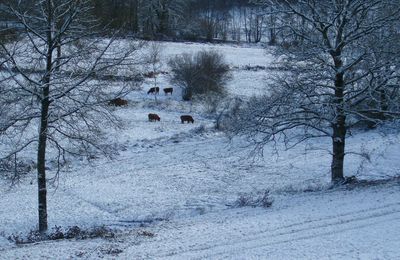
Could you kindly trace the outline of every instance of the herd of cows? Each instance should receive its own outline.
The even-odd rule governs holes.
[[[159,94],[159,92],[160,88],[158,87],[152,87],[152,89],[151,87],[147,93],[148,94]],[[166,96],[169,92],[172,96],[173,91],[173,88],[171,87],[169,88],[164,88],[163,90]]]
[[[124,106],[128,105],[128,101],[124,99],[120,98],[116,98],[111,100],[108,102],[108,105],[113,106]],[[189,123],[194,123],[194,118],[190,115],[181,115],[180,118],[182,124],[186,122]],[[153,113],[149,113],[148,116],[148,120],[151,122],[156,122],[161,120],[160,116],[157,114]],[[160,87],[152,87],[148,90],[147,94],[152,94],[156,95],[159,94]],[[166,95],[171,94],[172,96],[173,90],[172,86],[171,88],[164,88],[163,90],[165,94]]]

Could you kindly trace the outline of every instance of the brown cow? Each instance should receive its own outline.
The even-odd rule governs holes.
[[[152,93],[157,94],[159,93],[160,88],[158,87],[153,87],[149,89],[147,93],[148,94]]]
[[[150,122],[155,121],[160,121],[160,117],[156,114],[149,113],[148,116],[148,118]]]
[[[194,123],[194,120],[192,116],[188,115],[182,115],[180,118],[183,125],[184,122],[193,123]]]
[[[172,87],[170,88],[164,88],[163,90],[166,96],[169,92],[172,96],[173,92],[173,88]]]
[[[108,105],[113,106],[124,106],[128,105],[128,101],[124,99],[120,98],[116,98],[111,100],[108,102]]]

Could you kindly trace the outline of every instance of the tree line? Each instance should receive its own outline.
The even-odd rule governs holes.
[[[259,42],[263,40],[275,43],[276,39],[274,27],[274,19],[265,13],[262,6],[247,0],[124,0],[89,0],[91,7],[87,12],[96,19],[101,27],[107,27],[108,31],[103,33],[113,33],[117,30],[122,35],[132,35],[146,39],[169,40],[214,41]],[[13,16],[4,11],[0,20],[0,28],[6,26],[13,26],[12,20]],[[23,5],[29,8],[34,8],[33,1],[19,1],[19,6]],[[1,0],[0,9],[5,9],[1,2],[9,4],[10,1]]]
[[[246,22],[246,15],[250,20],[253,13],[247,10],[252,6],[247,0],[179,0],[151,0],[147,1],[141,0],[103,0],[99,1],[93,1],[95,16],[100,19],[103,25],[108,24],[115,29],[121,29],[127,33],[132,33],[150,39],[200,40],[205,40],[209,41],[218,40],[224,41],[229,40],[240,40],[241,31]],[[247,20],[247,24],[252,23]]]

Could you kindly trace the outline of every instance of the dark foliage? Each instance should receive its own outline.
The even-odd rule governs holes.
[[[269,190],[265,190],[264,192],[255,194],[242,194],[234,204],[234,207],[259,207],[268,208],[272,206],[274,200],[273,199],[270,194]]]
[[[171,68],[172,80],[173,82],[183,88],[182,96],[184,100],[191,100],[194,95],[204,95],[208,94],[224,96],[225,92],[224,88],[230,77],[230,68],[226,63],[223,55],[214,51],[201,51],[193,55],[188,53],[177,56],[169,61],[169,64]]]
[[[53,240],[68,239],[77,239],[81,240],[97,238],[111,238],[115,237],[115,231],[111,229],[104,226],[95,227],[87,229],[83,229],[77,226],[74,226],[66,228],[65,229],[59,226],[55,226],[53,229],[45,234],[41,234],[38,230],[33,230],[29,232],[26,236],[22,234],[14,234],[8,237],[9,240],[17,244],[28,244],[43,241]]]

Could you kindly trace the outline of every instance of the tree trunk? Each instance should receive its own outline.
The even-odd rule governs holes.
[[[331,179],[333,183],[337,184],[344,180],[344,163],[345,149],[346,127],[345,123],[346,119],[344,108],[344,85],[345,87],[343,73],[337,73],[335,80],[335,112],[336,118],[332,125],[333,131],[332,141],[333,145],[331,171]],[[342,62],[339,55],[335,59],[335,64],[336,68],[342,67]]]
[[[42,102],[40,129],[38,149],[37,163],[38,183],[38,205],[39,227],[39,232],[42,233],[46,232],[48,228],[47,217],[47,199],[46,176],[46,148],[47,140],[48,118],[48,112],[49,108],[48,95],[49,89],[47,85],[43,91],[47,98],[46,97]],[[47,96],[45,93],[47,91]]]
[[[131,1],[130,11],[131,13],[131,28],[130,28],[134,33],[138,33],[139,31],[139,20],[138,16],[139,10],[139,4],[138,0],[134,0],[136,1]]]
[[[338,122],[336,124],[333,128],[333,139],[332,137],[333,151],[331,169],[331,178],[332,182],[336,184],[344,180],[344,167],[345,145],[345,140],[346,130],[343,119],[338,119]]]
[[[268,44],[272,46],[276,45],[276,37],[275,30],[274,28],[270,28],[270,39]]]
[[[166,3],[163,3],[161,7],[161,10],[158,11],[158,21],[159,19],[158,29],[157,33],[159,33],[163,35],[161,36],[168,35],[169,31],[169,20],[168,5],[167,7]]]
[[[38,149],[37,163],[38,179],[38,204],[39,226],[39,232],[42,233],[46,232],[48,227],[47,218],[47,199],[46,176],[46,148],[47,144],[48,124],[48,120],[50,101],[49,102],[50,84],[50,74],[52,66],[51,63],[52,58],[52,54],[49,49],[47,60],[47,73],[44,79],[45,84],[43,88],[41,106],[41,114],[40,127]]]
[[[52,14],[53,8],[53,3],[51,0],[47,0],[46,4],[48,14],[47,21],[47,46],[48,48],[46,56],[46,73],[43,79],[43,86],[41,104],[41,112],[40,127],[38,149],[37,159],[38,185],[38,208],[39,228],[39,232],[42,234],[46,232],[48,228],[47,215],[47,198],[46,175],[46,152],[48,128],[48,121],[50,101],[49,99],[52,68],[54,46],[53,45],[52,31],[53,27],[53,18]]]
[[[277,39],[275,27],[276,26],[275,23],[275,18],[273,14],[271,14],[270,17],[270,28],[269,30],[270,34],[269,45],[274,46],[272,45],[276,45],[276,37]]]
[[[382,89],[379,91],[380,95],[380,106],[379,119],[383,120],[387,119],[387,118],[386,114],[389,109],[388,102],[386,95],[386,93],[385,89]]]

